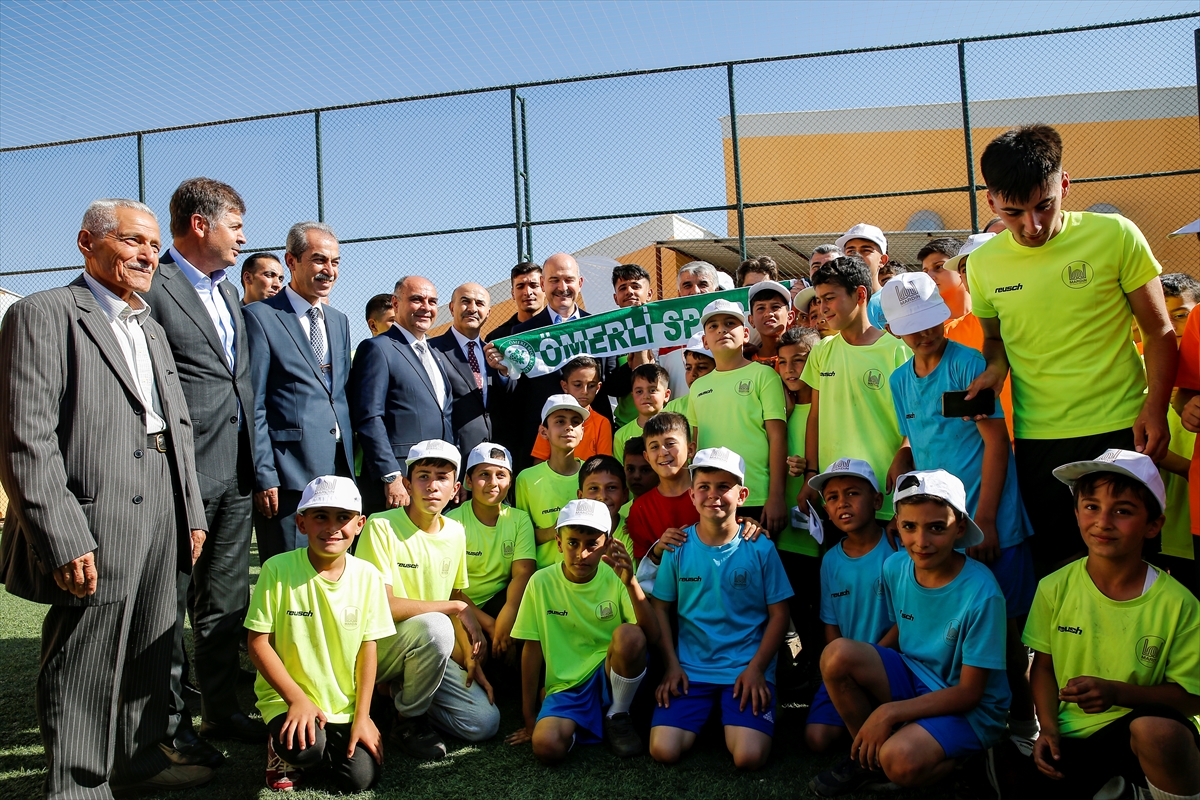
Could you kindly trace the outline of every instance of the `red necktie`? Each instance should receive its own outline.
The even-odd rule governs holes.
[[[483,385],[479,362],[475,353],[476,342],[472,341],[468,341],[468,361],[473,373],[477,389],[482,389]]]

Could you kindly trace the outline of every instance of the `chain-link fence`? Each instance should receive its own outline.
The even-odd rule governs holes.
[[[831,240],[857,222],[871,222],[890,234],[892,258],[907,263],[930,236],[980,230],[992,217],[978,172],[979,154],[994,135],[1020,123],[1049,122],[1062,132],[1072,187],[1064,205],[1071,210],[1119,211],[1141,227],[1166,270],[1200,274],[1200,245],[1194,237],[1168,240],[1165,235],[1200,214],[1200,138],[1196,84],[1200,61],[1199,13],[1127,23],[656,70],[469,91],[0,150],[0,288],[22,295],[68,282],[80,267],[73,241],[85,204],[100,196],[140,197],[157,212],[165,232],[170,194],[182,179],[203,175],[231,183],[246,199],[247,250],[281,249],[291,223],[322,218],[341,238],[342,268],[332,302],[351,316],[356,340],[368,335],[362,313],[367,300],[410,272],[430,277],[445,302],[456,285],[470,280],[492,287],[494,324],[511,315],[507,275],[512,264],[562,251],[577,253],[585,265],[584,301],[593,309],[613,306],[604,259],[641,263],[654,276],[660,296],[674,296],[676,267],[699,257],[731,272],[745,255],[772,255],[787,274],[805,273],[811,247]]]

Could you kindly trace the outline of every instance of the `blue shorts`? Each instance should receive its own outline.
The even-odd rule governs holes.
[[[985,750],[964,715],[945,715],[914,720],[912,724],[916,724],[926,730],[944,750],[947,758],[958,758]],[[908,666],[897,651],[871,643],[880,654],[889,683],[890,699],[894,701],[912,699],[932,692]],[[822,684],[813,700],[807,722],[841,726],[845,726]]]
[[[753,713],[752,703],[748,702],[744,710],[739,709],[740,701],[733,697],[734,684],[716,684],[690,681],[687,694],[671,698],[669,708],[655,708],[652,720],[652,727],[667,726],[698,733],[715,710],[720,707],[722,726],[735,726],[749,728],[773,737],[775,725],[776,694],[774,685],[768,682],[771,698],[770,707],[757,715]]]
[[[571,720],[576,723],[576,743],[581,744],[592,744],[603,742],[603,729],[604,711],[612,702],[611,692],[603,661],[587,680],[568,689],[545,695],[537,720],[549,717],[557,717]]]
[[[998,558],[988,566],[999,584],[1006,601],[1006,617],[1010,619],[1027,615],[1031,608],[1037,585],[1034,569],[1032,551],[1028,538],[1020,543],[1000,550]]]

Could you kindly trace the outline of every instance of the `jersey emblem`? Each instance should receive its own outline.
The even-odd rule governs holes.
[[[1136,646],[1136,655],[1140,663],[1147,667],[1154,667],[1160,658],[1165,641],[1162,637],[1148,635],[1140,638]]]

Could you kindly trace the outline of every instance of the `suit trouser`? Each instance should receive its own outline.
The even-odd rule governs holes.
[[[295,516],[302,494],[302,490],[285,490],[280,488],[278,492],[278,512],[271,518],[263,517],[255,507],[253,514],[253,521],[258,547],[260,564],[265,562],[271,557],[303,547],[307,547],[307,537],[298,532],[295,522]],[[353,470],[346,460],[343,449],[340,444],[335,453],[334,475],[353,478]],[[310,479],[319,477],[313,474]]]
[[[37,713],[48,765],[46,784],[48,798],[111,798],[110,772],[115,785],[133,784],[154,776],[170,765],[158,744],[165,730],[170,691],[171,646],[175,612],[174,576],[177,570],[177,526],[169,465],[165,456],[147,448],[147,458],[157,460],[162,477],[149,480],[137,515],[150,515],[147,530],[158,532],[120,554],[143,566],[140,575],[123,600],[101,605],[51,607],[43,622],[41,664],[36,693]]]
[[[182,696],[182,675],[185,656],[183,643],[189,588],[194,587],[192,616],[195,657],[193,677],[202,694],[202,718],[206,720],[224,719],[239,710],[236,692],[239,666],[238,644],[246,635],[243,625],[249,601],[249,559],[252,499],[249,482],[234,479],[222,494],[204,500],[206,520],[209,528],[202,552],[190,575],[179,571],[176,577],[177,616],[175,625],[171,674],[172,701],[166,736],[173,737],[179,727],[190,727],[191,720]]]

